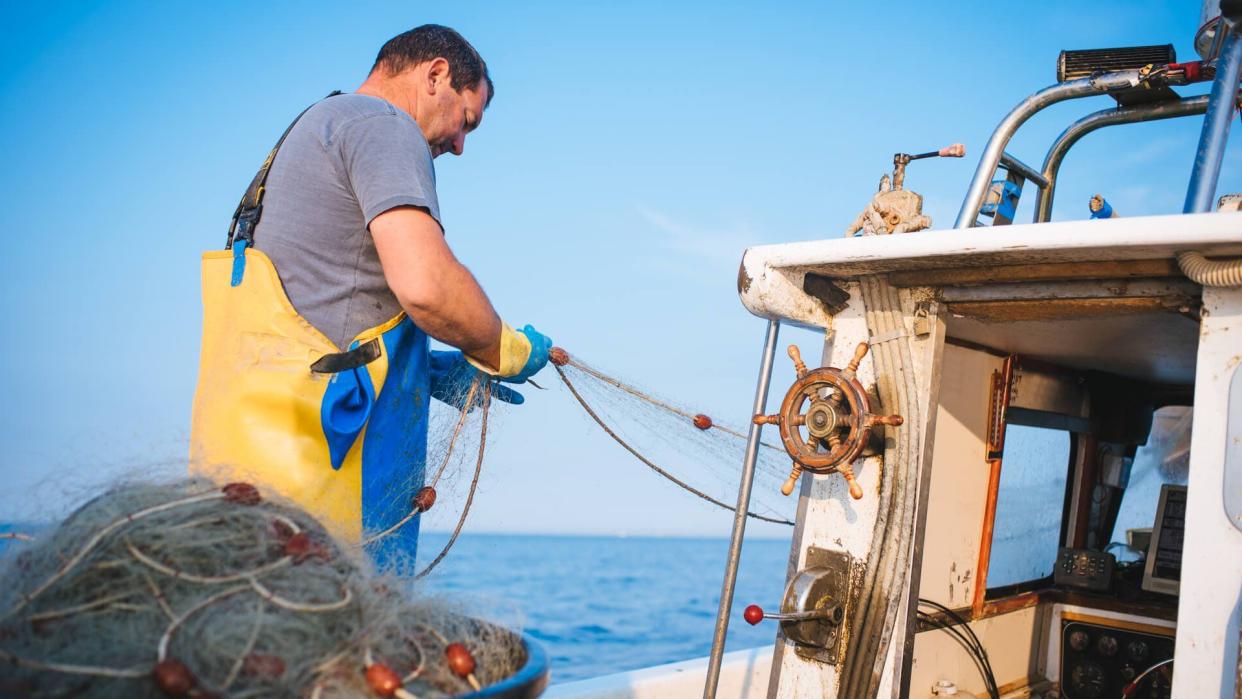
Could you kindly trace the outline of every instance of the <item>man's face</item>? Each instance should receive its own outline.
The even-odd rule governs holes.
[[[437,90],[426,114],[426,118],[419,121],[434,158],[446,153],[461,155],[464,150],[465,136],[478,127],[481,122],[489,91],[484,80],[473,88],[463,88],[459,93],[446,85],[446,89]]]

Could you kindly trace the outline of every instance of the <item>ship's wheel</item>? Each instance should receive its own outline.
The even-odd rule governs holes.
[[[780,490],[785,496],[791,493],[804,469],[816,473],[840,472],[848,483],[850,495],[858,500],[864,495],[854,476],[852,465],[868,442],[872,430],[878,425],[900,426],[904,419],[899,415],[882,416],[871,413],[870,397],[856,377],[857,368],[869,350],[868,343],[860,343],[850,364],[844,369],[829,367],[810,370],[805,366],[795,345],[790,345],[788,352],[795,366],[798,378],[786,393],[779,413],[774,415],[755,415],[754,424],[773,424],[778,426],[783,444],[794,462],[790,477]]]

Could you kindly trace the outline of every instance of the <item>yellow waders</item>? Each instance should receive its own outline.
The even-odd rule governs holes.
[[[412,497],[424,480],[430,390],[428,337],[403,314],[359,334],[343,352],[294,310],[268,257],[251,247],[267,172],[283,139],[283,135],[237,208],[227,250],[205,252],[202,262],[203,333],[198,382],[193,406],[190,472],[222,480],[243,480],[264,486],[304,507],[340,537],[357,542],[364,533],[384,530],[409,513]],[[384,540],[375,554],[398,553],[413,557],[417,540],[418,518]]]

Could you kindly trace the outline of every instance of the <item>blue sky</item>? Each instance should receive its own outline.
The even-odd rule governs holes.
[[[735,293],[736,266],[745,246],[838,236],[867,201],[896,151],[918,152],[961,141],[968,158],[915,163],[906,186],[920,192],[937,227],[950,227],[983,145],[1002,116],[1024,96],[1053,82],[1061,49],[1173,43],[1181,60],[1192,60],[1198,2],[813,3],[809,2],[263,3],[4,3],[0,14],[10,36],[0,48],[0,188],[9,242],[0,260],[3,379],[0,518],[43,517],[120,473],[175,471],[183,455],[198,359],[198,253],[221,245],[234,204],[274,140],[298,110],[333,89],[351,90],[361,82],[381,42],[411,26],[433,21],[459,28],[488,60],[497,88],[495,100],[462,157],[437,160],[440,201],[450,242],[512,324],[532,323],[574,353],[735,424],[745,420],[751,401],[764,324],[741,308]],[[563,391],[528,392],[528,403],[501,418],[470,531],[728,535],[731,517],[666,486],[586,423]],[[1199,130],[1197,119],[1107,129],[1085,139],[1064,162],[1054,219],[1085,218],[1087,198],[1101,191],[1123,216],[1180,211]],[[1112,103],[1101,96],[1048,109],[1019,133],[1009,150],[1034,165],[1066,123]],[[1219,191],[1242,191],[1237,128]],[[818,357],[815,335],[787,329],[782,337]],[[773,382],[778,396],[793,376],[782,363]],[[753,527],[755,534],[782,535],[788,530]]]

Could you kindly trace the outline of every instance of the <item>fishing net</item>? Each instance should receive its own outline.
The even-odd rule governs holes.
[[[456,695],[510,676],[526,659],[520,636],[504,627],[474,619],[441,598],[414,595],[407,581],[427,575],[449,553],[469,514],[482,472],[496,384],[475,380],[432,409],[426,465],[398,477],[382,505],[397,516],[381,531],[365,531],[360,545],[337,542],[310,514],[242,482],[222,486],[200,478],[163,484],[121,483],[84,505],[48,533],[10,547],[0,571],[0,696],[61,697],[291,697],[319,699],[366,696],[435,697]],[[552,362],[569,392],[596,424],[642,463],[696,496],[732,510],[747,436],[742,430],[645,391],[556,350]],[[788,475],[789,460],[781,446],[760,444],[750,517],[790,525],[795,501],[775,495]],[[431,515],[436,529],[453,529],[446,543],[419,569],[397,549],[375,566],[373,555],[398,532],[408,535]],[[433,509],[437,498],[455,505]]]
[[[395,480],[384,489],[385,496],[370,506],[388,514],[383,519],[394,523],[386,528],[364,531],[362,543],[377,564],[385,572],[398,577],[420,579],[431,573],[447,556],[461,532],[470,513],[484,466],[489,432],[497,426],[493,395],[498,389],[494,383],[478,379],[464,384],[451,393],[441,393],[431,405],[425,466],[407,471],[393,470]],[[418,530],[427,528],[453,532],[438,552],[428,556],[426,551],[420,554],[421,566],[408,552],[407,542],[417,537]]]
[[[674,402],[635,384],[606,373],[559,348],[553,349],[551,362],[568,393],[598,427],[646,467],[699,498],[730,511],[734,510],[747,437],[744,429]],[[453,531],[439,552],[425,566],[417,567],[397,550],[381,557],[387,571],[422,578],[443,561],[457,539],[469,515],[482,472],[489,431],[494,430],[497,411],[489,410],[493,392],[505,388],[490,382],[477,381],[459,388],[459,393],[432,404],[425,486],[434,488],[443,500],[452,504],[429,513],[411,505],[411,496],[424,486],[424,474],[392,488],[385,506],[405,513],[394,527],[378,532],[368,532],[364,540],[369,545],[398,530],[418,526]],[[780,496],[780,489],[789,476],[790,459],[782,446],[760,443],[749,516],[764,521],[792,526],[797,499]],[[459,405],[476,406],[467,412],[455,409]]]
[[[441,599],[413,597],[398,579],[376,575],[357,550],[332,539],[313,517],[242,482],[222,486],[200,479],[166,484],[127,483],[116,486],[77,510],[55,529],[9,548],[0,578],[0,696],[59,697],[309,697],[321,699],[368,696],[435,697],[460,694],[511,675],[526,657],[518,634],[464,615]]]
[[[662,476],[696,496],[725,509],[734,510],[747,438],[744,429],[656,395],[633,384],[605,373],[562,350],[554,350],[552,363],[569,392],[599,427],[637,459]],[[780,489],[789,476],[791,460],[783,447],[761,441],[759,447],[749,516],[758,520],[791,525],[797,500],[779,495]]]

